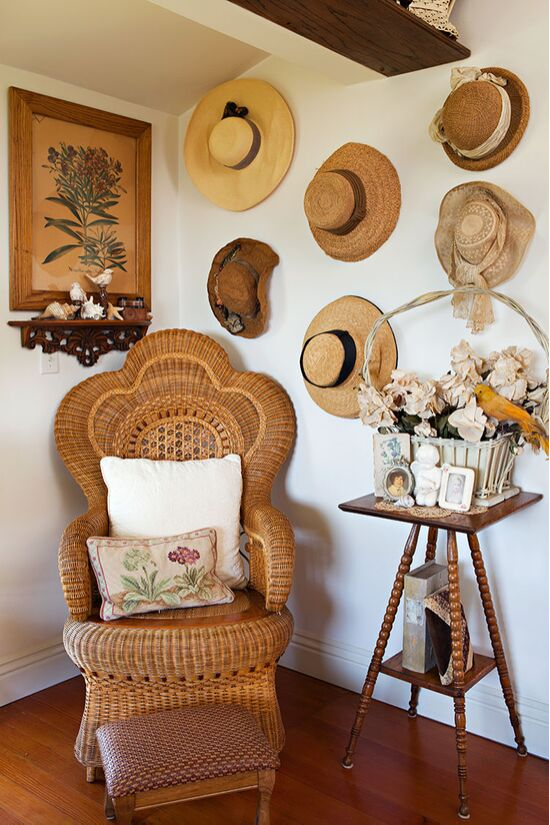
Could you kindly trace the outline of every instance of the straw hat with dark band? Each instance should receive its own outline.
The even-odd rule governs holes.
[[[321,248],[331,257],[345,261],[357,261],[367,258],[383,244],[394,230],[399,216],[401,201],[400,183],[396,170],[387,157],[372,147],[357,143],[348,143],[341,147],[324,162],[307,188],[304,200],[304,208],[313,236]]]
[[[209,92],[197,105],[190,120],[185,138],[184,153],[186,167],[196,187],[210,200],[222,208],[234,211],[246,210],[263,200],[278,186],[289,168],[294,148],[294,123],[289,107],[279,92],[266,82],[254,79],[239,79],[224,83]]]
[[[440,142],[449,158],[459,167],[474,171],[482,171],[498,165],[508,157],[518,144],[527,126],[530,110],[529,95],[523,82],[513,73],[500,67],[488,67],[481,69],[470,67],[454,68],[451,73],[451,93],[435,116],[430,127],[430,134],[433,140]]]
[[[366,338],[375,321],[381,314],[380,310],[369,301],[357,296],[345,296],[325,306],[315,317],[305,333],[300,360],[300,369],[310,396],[322,409],[336,416],[356,419],[359,415],[359,407],[356,390],[364,357],[364,346]],[[371,372],[375,386],[382,387],[389,381],[397,362],[397,347],[391,327],[386,322],[380,329],[375,340],[371,362]]]
[[[266,292],[267,280],[273,269],[279,263],[279,257],[267,244],[248,238],[239,238],[224,246],[214,257],[208,278],[207,288],[211,309],[221,325],[233,334],[248,338],[256,337],[263,332],[267,315],[267,299]]]

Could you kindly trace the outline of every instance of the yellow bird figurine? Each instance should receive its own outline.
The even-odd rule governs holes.
[[[485,414],[500,421],[514,421],[519,424],[526,441],[536,449],[542,447],[548,456],[549,450],[549,440],[545,429],[528,412],[494,391],[489,385],[479,384],[474,387],[478,405],[482,408]]]

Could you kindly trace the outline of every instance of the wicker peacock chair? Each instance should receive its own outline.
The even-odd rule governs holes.
[[[283,389],[262,374],[234,371],[224,350],[210,338],[187,330],[165,330],[150,335],[132,349],[121,371],[98,374],[74,387],[64,398],[56,416],[55,433],[57,448],[67,467],[88,498],[89,512],[75,519],[64,532],[59,551],[59,568],[64,594],[70,613],[64,632],[65,647],[86,681],[86,704],[75,748],[76,757],[87,769],[88,781],[94,781],[96,767],[101,764],[95,740],[95,728],[107,721],[187,705],[218,702],[242,704],[255,714],[272,744],[280,751],[284,737],[275,689],[275,665],[291,638],[293,623],[286,604],[293,572],[294,536],[287,519],[269,503],[273,480],[294,442],[295,420],[292,404]],[[98,462],[105,455],[133,458],[191,460],[222,456],[237,452],[243,461],[243,493],[241,518],[250,556],[250,590],[238,591],[232,604],[148,614],[104,623],[97,616],[97,592],[88,561],[86,541],[89,536],[109,534],[105,489]]]

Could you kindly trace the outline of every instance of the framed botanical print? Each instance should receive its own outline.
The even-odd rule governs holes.
[[[66,301],[71,284],[75,281],[90,285],[85,275],[94,276],[108,268],[113,272],[109,298],[142,296],[150,307],[151,124],[13,87],[9,89],[10,199],[10,309],[15,310],[41,309],[51,301]]]

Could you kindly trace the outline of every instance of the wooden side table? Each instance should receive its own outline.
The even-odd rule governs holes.
[[[368,672],[365,681],[346,753],[342,763],[344,768],[352,768],[354,751],[369,707],[379,672],[410,683],[411,695],[408,715],[416,718],[420,687],[453,697],[454,704],[459,790],[459,817],[466,819],[470,817],[467,785],[465,693],[493,669],[497,668],[502,690],[514,732],[518,755],[523,757],[527,754],[492,599],[477,534],[481,530],[542,499],[542,495],[523,492],[478,514],[454,514],[443,518],[429,519],[410,514],[406,509],[393,511],[376,508],[377,499],[372,494],[339,505],[343,511],[413,524],[400,562]],[[441,684],[437,669],[424,673],[418,673],[402,668],[402,652],[382,662],[403,591],[404,577],[410,569],[417,544],[421,526],[428,527],[426,562],[435,558],[438,530],[445,530],[447,534],[447,551],[452,643],[453,683],[447,686]],[[475,655],[473,668],[465,674],[461,638],[461,603],[458,564],[457,532],[466,534],[489,632],[494,658]]]

